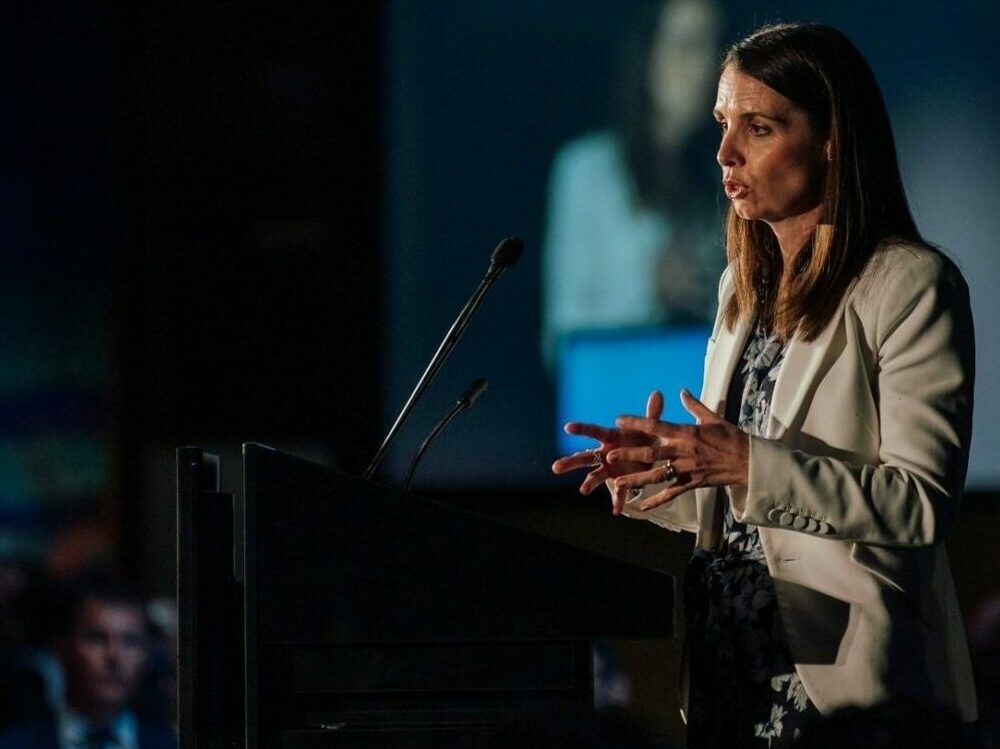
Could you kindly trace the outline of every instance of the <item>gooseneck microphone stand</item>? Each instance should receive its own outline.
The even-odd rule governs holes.
[[[523,250],[523,242],[515,238],[506,238],[500,242],[491,255],[491,262],[486,274],[473,294],[466,303],[444,337],[427,367],[414,388],[371,462],[362,475],[363,479],[370,480],[385,454],[389,446],[408,417],[419,398],[434,379],[464,333],[472,317],[488,291],[503,272],[515,264]]]

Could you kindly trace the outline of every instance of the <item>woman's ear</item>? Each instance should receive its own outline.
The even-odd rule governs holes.
[[[825,157],[828,162],[832,161],[832,143],[830,139],[827,139],[824,144],[824,151]]]

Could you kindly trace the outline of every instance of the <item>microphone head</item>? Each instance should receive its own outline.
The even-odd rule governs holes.
[[[505,269],[514,265],[519,258],[524,248],[523,241],[517,238],[509,237],[502,240],[496,247],[491,256],[491,265],[500,269]]]
[[[481,378],[473,382],[465,392],[459,402],[465,409],[470,409],[488,387],[488,380]]]

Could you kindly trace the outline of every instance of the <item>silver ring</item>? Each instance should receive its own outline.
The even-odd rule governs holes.
[[[603,456],[599,447],[595,447],[587,451],[591,454],[590,465],[595,468],[601,468],[604,464]]]
[[[677,471],[669,459],[661,467],[662,482],[674,481],[677,477]]]

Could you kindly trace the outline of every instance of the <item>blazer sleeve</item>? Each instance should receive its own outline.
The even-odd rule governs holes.
[[[971,427],[974,374],[974,346],[968,288],[955,266],[938,253],[924,252],[902,264],[895,259],[884,275],[876,275],[865,294],[844,314],[871,315],[874,338],[874,370],[869,372],[877,398],[879,447],[877,461],[860,465],[826,456],[808,454],[771,439],[751,437],[749,479],[746,491],[732,493],[734,514],[743,523],[817,533],[829,538],[885,546],[924,546],[938,543],[951,527],[965,482]],[[801,517],[807,524],[791,523]]]

